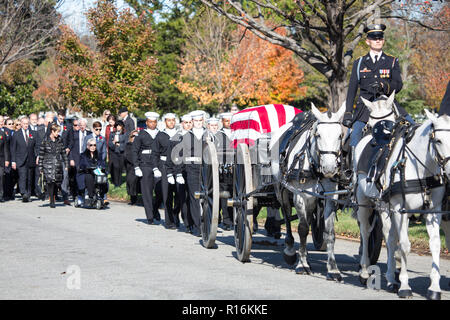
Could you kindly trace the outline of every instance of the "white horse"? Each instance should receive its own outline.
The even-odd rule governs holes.
[[[289,198],[290,193],[294,190],[304,190],[317,193],[324,191],[337,191],[338,184],[330,179],[338,173],[339,167],[340,155],[344,133],[344,128],[341,123],[345,110],[345,104],[335,113],[327,112],[322,114],[313,104],[311,110],[317,119],[310,130],[304,132],[294,145],[289,145],[289,155],[287,159],[287,168],[294,168],[293,163],[302,174],[306,173],[308,177],[300,181],[292,176],[286,181],[287,185],[282,185],[283,175],[277,161],[272,162],[272,174],[279,183],[275,184],[276,193],[285,219],[287,231],[285,241],[284,257],[287,263],[293,265],[296,260],[296,255],[289,217],[291,216],[292,209]],[[297,273],[311,274],[306,247],[312,215],[316,209],[318,200],[316,196],[301,192],[293,194],[293,200],[299,220],[298,231],[300,238],[299,261],[295,269]],[[342,281],[342,277],[336,263],[334,253],[334,244],[335,240],[334,225],[336,207],[334,201],[326,200],[324,211],[325,227],[324,236],[327,246],[328,259],[327,264],[327,280]],[[305,159],[299,162],[293,159],[301,153]],[[332,198],[337,199],[337,194]],[[302,163],[300,169],[298,163]],[[274,150],[272,145],[270,150]],[[312,172],[312,176],[307,174]]]
[[[398,292],[398,297],[412,297],[412,291],[408,284],[407,263],[407,255],[410,251],[410,243],[408,237],[409,214],[401,213],[401,209],[410,210],[420,210],[427,202],[429,211],[440,211],[445,192],[445,187],[441,181],[433,182],[433,176],[443,180],[442,170],[445,169],[447,177],[450,172],[449,162],[441,163],[438,159],[448,159],[450,152],[449,144],[444,142],[450,141],[450,118],[446,116],[437,118],[425,109],[428,120],[417,129],[413,137],[407,142],[403,137],[394,144],[386,166],[386,171],[381,174],[380,184],[385,187],[399,182],[402,174],[410,187],[414,180],[422,185],[428,184],[428,192],[419,189],[415,192],[410,190],[404,195],[391,189],[393,193],[377,190],[374,183],[368,183],[366,174],[358,173],[358,181],[356,196],[359,207],[357,211],[357,216],[360,223],[362,249],[360,278],[365,279],[369,277],[367,270],[369,263],[367,247],[367,242],[369,230],[368,218],[373,210],[367,206],[378,204],[382,216],[383,226],[383,231],[387,245],[388,257],[386,278],[388,283],[388,288],[396,291],[398,284],[395,279],[395,259],[394,254],[398,244],[401,258],[400,285]],[[426,225],[428,234],[430,238],[429,243],[433,261],[432,268],[430,275],[431,283],[426,296],[430,299],[440,299],[439,272],[439,262],[440,246],[439,229],[441,221],[441,213],[427,213],[426,218]],[[375,120],[392,119],[394,108],[393,99],[394,93],[386,100],[372,102],[362,99],[371,112],[372,127]],[[356,159],[357,163],[365,146],[370,140],[370,136],[362,139],[356,148]],[[400,169],[403,164],[404,174]],[[388,199],[382,195],[389,195]],[[392,214],[390,219],[388,213]]]

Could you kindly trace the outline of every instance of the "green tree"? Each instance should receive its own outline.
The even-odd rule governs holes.
[[[20,60],[9,65],[5,70],[0,79],[0,114],[6,114],[13,117],[17,117],[21,115],[28,115],[31,113],[40,111],[45,109],[45,105],[40,101],[33,99],[33,92],[37,87],[37,83],[33,78],[32,74],[36,66],[31,60]]]
[[[82,111],[99,115],[106,109],[117,111],[121,107],[128,107],[130,111],[141,117],[148,110],[158,111],[155,105],[156,97],[151,87],[151,83],[157,75],[156,59],[154,55],[153,45],[155,40],[155,35],[151,25],[144,15],[137,16],[128,9],[119,12],[112,2],[107,0],[99,0],[94,8],[90,9],[87,15],[91,30],[94,35],[97,44],[95,52],[81,43],[77,36],[69,28],[64,28],[58,49],[59,53],[58,57],[60,63],[68,77],[63,79],[60,91],[74,106],[78,106]]]

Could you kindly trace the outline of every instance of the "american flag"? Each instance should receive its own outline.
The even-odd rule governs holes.
[[[261,135],[275,131],[285,124],[291,121],[295,116],[295,115],[303,111],[291,106],[280,104],[270,104],[247,108],[238,112],[233,115],[231,121],[231,140],[234,148],[236,148],[239,143],[244,143],[250,146],[254,146],[255,142]]]

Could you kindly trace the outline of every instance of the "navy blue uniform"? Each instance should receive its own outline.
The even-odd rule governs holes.
[[[346,113],[343,119],[352,119],[352,123],[359,121],[366,123],[368,122],[370,113],[367,107],[365,106],[360,97],[363,97],[369,101],[373,101],[381,94],[388,96],[395,90],[396,94],[401,90],[403,85],[400,72],[400,68],[398,58],[388,55],[383,52],[374,65],[369,53],[359,58],[354,61],[346,99]],[[360,91],[356,105],[354,108],[354,102],[357,94],[358,86]],[[406,115],[406,111],[397,105],[401,115]]]

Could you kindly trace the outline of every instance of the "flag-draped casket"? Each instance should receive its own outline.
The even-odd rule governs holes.
[[[285,124],[291,121],[295,116],[295,115],[303,111],[291,106],[280,104],[271,104],[247,108],[234,114],[231,120],[231,131],[232,129],[231,140],[234,148],[236,148],[239,143],[244,143],[250,146],[253,146],[258,138],[265,134],[274,132],[275,131]]]

